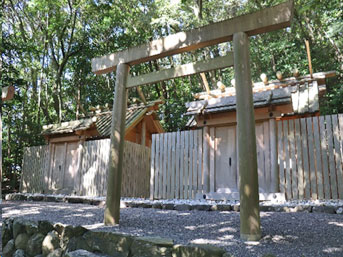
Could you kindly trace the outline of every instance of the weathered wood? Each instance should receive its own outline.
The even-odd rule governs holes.
[[[226,56],[216,58],[208,60],[191,63],[178,66],[173,68],[157,71],[150,73],[137,76],[129,76],[128,81],[127,88],[130,88],[145,85],[152,84],[171,79],[193,75],[199,73],[207,72],[209,71],[221,69],[228,67],[233,66],[233,54],[229,52]]]
[[[199,131],[195,130],[193,132],[193,165],[192,180],[193,178],[192,185],[192,198],[194,199],[197,192],[197,188],[198,172],[198,132]]]
[[[210,183],[209,185],[210,179],[209,180],[210,175],[210,165],[209,161],[210,149],[210,130],[208,126],[204,126],[203,137],[203,177],[204,193],[208,193],[210,188]]]
[[[180,193],[180,197],[181,199],[185,198],[184,190],[185,174],[185,138],[185,131],[182,131],[181,134],[181,141],[180,158],[180,188],[179,186]]]
[[[250,65],[249,38],[247,33],[239,32],[234,34],[233,38],[234,54],[234,69],[236,94],[237,126],[239,145],[239,159],[240,181],[240,236],[242,240],[255,241],[261,238],[259,203],[259,191],[257,169],[256,140],[254,112],[252,87]]]
[[[338,120],[338,116],[336,115],[332,115],[332,124],[334,143],[334,151],[336,168],[337,178],[338,193],[338,197],[339,199],[343,199],[343,186],[340,186],[341,183],[343,183],[342,159],[341,151],[341,147],[343,140],[343,130],[342,133],[342,137],[340,137],[339,125]]]
[[[278,139],[277,135],[278,135],[277,131],[276,120],[274,119],[270,119],[269,121],[270,141],[270,182],[271,180],[270,188],[270,192],[279,192],[279,180],[278,161],[278,147],[277,143]]]
[[[317,185],[318,195],[318,199],[324,199],[323,176],[322,160],[321,155],[322,157],[321,150],[320,134],[319,125],[319,121],[318,117],[313,117],[313,123],[314,143],[315,153],[316,167]]]
[[[189,131],[185,131],[185,141],[184,158],[184,185],[183,183],[184,198],[187,199],[189,198],[188,192],[189,176],[190,171],[189,168],[189,145],[190,133]]]
[[[264,173],[265,169],[264,164],[264,140],[263,123],[257,123],[256,126],[256,148],[257,156],[258,180],[259,188],[265,188],[265,178]]]
[[[311,192],[310,181],[310,170],[308,154],[308,150],[307,133],[306,119],[302,119],[300,120],[301,126],[302,146],[303,155],[304,175],[304,182],[305,194],[305,198],[310,199],[311,195],[310,190]]]
[[[7,87],[2,87],[2,102],[7,101],[13,99],[15,91],[15,90],[14,86],[5,86]]]
[[[168,156],[168,133],[164,133],[163,136],[164,145],[163,146],[163,160],[162,177],[162,197],[165,199],[167,196],[167,180]]]
[[[215,151],[215,128],[212,127],[208,130],[210,130],[210,166],[209,178],[210,188],[210,192],[215,192]]]
[[[203,168],[203,130],[201,129],[202,130],[198,130],[198,155],[197,159],[198,163],[198,173],[197,178],[198,176],[197,187],[198,185],[196,194],[197,193],[203,193],[203,172],[202,174]]]
[[[327,154],[328,150],[327,145],[327,133],[325,127],[325,120],[324,116],[320,116],[319,120],[320,122],[320,131],[321,151],[322,155],[323,173],[323,183],[324,187],[325,199],[330,199],[331,197],[330,183],[329,179],[328,162],[328,158]]]
[[[292,199],[291,177],[291,172],[290,161],[291,163],[290,154],[290,136],[288,126],[289,125],[287,120],[284,120],[283,122],[284,136],[284,142],[285,160],[286,162],[285,179],[286,184],[285,182],[286,189],[287,199]]]
[[[312,118],[307,118],[306,120],[307,124],[308,140],[309,163],[310,176],[311,190],[311,199],[318,199],[317,186],[316,173],[315,160],[314,145],[314,141],[313,136],[314,138],[313,131],[313,127]]]
[[[108,181],[106,201],[106,206],[104,216],[104,221],[105,225],[110,225],[119,224],[120,212],[121,183],[122,179],[124,139],[125,135],[125,116],[127,105],[127,93],[126,84],[129,71],[129,65],[121,63],[119,63],[117,68],[115,90],[112,115],[111,136],[111,146],[109,166],[108,177]]]
[[[342,160],[342,164],[341,162],[342,168],[341,170],[338,170],[339,176],[338,175],[339,182],[338,180],[338,185],[341,189],[342,191],[343,183],[343,150],[343,114],[339,114],[338,117],[339,124],[340,142],[341,142],[340,147],[340,153]],[[343,193],[340,197],[340,199],[343,199]]]
[[[190,130],[192,131],[189,131],[189,159],[188,166],[189,164],[188,172],[189,170],[188,177],[188,187],[187,185],[188,198],[191,199],[192,197],[192,191],[193,183],[192,185],[193,179],[192,180],[193,172],[193,161],[194,153],[193,155],[194,147],[194,130]]]
[[[181,171],[180,164],[181,143],[181,135],[179,131],[177,132],[176,133],[176,147],[175,152],[176,150],[175,167],[175,198],[178,199],[180,198],[180,180],[181,176],[180,175]]]
[[[335,162],[334,155],[333,142],[332,123],[330,114],[325,116],[327,132],[328,151],[329,163],[329,167],[331,191],[331,195],[332,199],[336,199],[338,198],[337,185],[337,180]]]
[[[171,166],[172,150],[172,146],[171,137],[172,133],[167,133],[167,157],[166,164],[167,162],[166,173],[166,180],[167,178],[166,185],[166,197],[167,199],[171,199],[171,177],[172,173]]]
[[[175,168],[176,166],[176,140],[177,132],[173,132],[171,136],[172,149],[171,164],[171,196],[169,197],[173,198],[171,199],[176,198],[176,194],[175,190],[176,186],[175,180],[176,182],[176,172],[177,172]]]
[[[205,73],[200,73],[200,76],[205,87],[207,93],[210,94],[210,88],[206,77]]]
[[[152,135],[151,152],[151,157],[150,180],[150,199],[153,200],[154,198],[154,194],[155,188],[153,187],[157,185],[157,183],[154,183],[155,179],[155,152],[156,138],[156,134],[154,134]]]
[[[295,133],[294,131],[295,129],[293,120],[290,120],[289,123],[289,127],[290,141],[289,139],[290,147],[291,167],[292,187],[292,195],[293,199],[298,199],[298,177],[297,170],[296,153],[295,144],[296,146],[295,137]]]
[[[302,141],[301,136],[300,121],[301,120],[297,119],[294,121],[295,125],[295,138],[296,142],[297,160],[297,164],[298,184],[298,195],[299,199],[304,199],[305,192],[304,179],[303,160],[303,156]]]
[[[199,28],[194,29],[186,32],[181,32],[143,44],[139,46],[130,48],[116,53],[101,57],[92,59],[92,71],[97,74],[103,74],[115,70],[119,62],[124,62],[133,65],[167,56],[192,50],[232,40],[234,33],[243,31],[249,36],[268,32],[290,26],[293,14],[293,2],[291,1],[276,6],[264,9],[248,15],[241,16],[215,23]]]
[[[285,193],[286,192],[285,173],[285,159],[284,142],[283,137],[284,139],[283,123],[282,121],[278,121],[277,123],[278,127],[278,157],[279,167],[280,191],[281,193]]]
[[[265,185],[265,190],[266,192],[270,192],[271,178],[271,159],[270,140],[270,132],[269,121],[265,121],[264,123],[263,121],[263,129],[264,133],[263,137],[264,141],[264,167]]]

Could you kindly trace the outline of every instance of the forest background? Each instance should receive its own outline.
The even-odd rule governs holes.
[[[129,0],[3,0],[1,16],[1,66],[0,81],[1,87],[12,85],[16,88],[14,99],[1,104],[3,123],[3,190],[8,191],[18,190],[24,147],[45,144],[41,133],[43,125],[79,119],[87,115],[91,107],[97,106],[112,105],[115,80],[115,73],[97,76],[91,72],[91,59],[128,48],[158,38],[251,12],[283,2],[282,0]],[[343,113],[343,2],[339,0],[295,0],[295,13],[292,28],[251,37],[251,64],[253,80],[258,82],[261,73],[266,73],[269,79],[275,79],[276,71],[281,71],[285,77],[292,76],[292,70],[296,67],[303,75],[308,73],[308,64],[304,40],[309,40],[311,49],[314,72],[335,70],[338,76],[328,81],[327,93],[321,104],[321,114]],[[204,90],[201,76],[197,75],[159,83],[142,89],[148,101],[164,98],[166,103],[159,109],[159,116],[166,131],[182,130],[188,119],[182,115],[185,111],[185,102],[193,100],[193,94]],[[232,50],[232,46],[229,42],[218,45],[134,66],[130,71],[136,75],[223,55]],[[208,72],[206,76],[212,89],[216,88],[216,82],[220,80],[227,86],[231,86],[230,82],[233,77],[233,68],[229,68],[218,71]],[[138,92],[134,89],[129,91],[129,104],[139,99]]]

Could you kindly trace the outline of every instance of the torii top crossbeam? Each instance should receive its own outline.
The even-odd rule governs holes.
[[[101,57],[92,59],[92,71],[97,74],[104,74],[115,70],[117,65],[121,62],[131,65],[137,64],[180,53],[189,51],[229,41],[231,41],[235,32],[244,32],[249,36],[251,36],[280,29],[290,26],[293,14],[293,2],[289,1],[254,13],[241,16],[215,23],[209,25],[184,32],[181,32],[165,37],[134,47],[108,55]]]

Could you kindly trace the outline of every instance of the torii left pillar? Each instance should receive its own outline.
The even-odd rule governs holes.
[[[112,120],[110,158],[107,182],[107,189],[106,206],[104,214],[104,221],[105,225],[112,225],[119,224],[120,216],[120,202],[122,178],[123,157],[124,149],[125,124],[125,120],[127,104],[127,90],[126,85],[129,72],[129,64],[121,63],[117,65],[116,78],[112,116]]]

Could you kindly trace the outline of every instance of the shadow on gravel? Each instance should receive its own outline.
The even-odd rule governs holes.
[[[199,211],[183,211],[131,208],[121,209],[121,220],[119,226],[103,227],[103,207],[78,204],[55,203],[13,202],[7,202],[2,205],[4,217],[22,216],[28,219],[40,220],[44,219],[54,222],[75,225],[82,225],[89,229],[120,232],[138,236],[156,236],[173,239],[175,243],[186,244],[211,244],[223,247],[233,256],[238,257],[262,256],[267,254],[271,254],[278,257],[313,257],[320,256],[339,257],[343,256],[343,215],[319,213],[297,213],[261,212],[261,221],[263,236],[259,242],[244,242],[240,240],[239,227],[239,213],[235,212]]]

